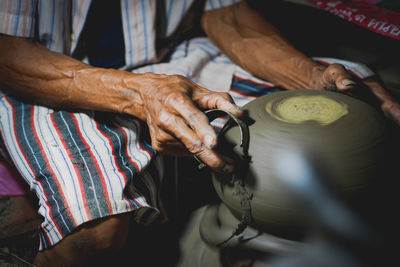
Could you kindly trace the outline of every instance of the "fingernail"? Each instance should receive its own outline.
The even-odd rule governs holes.
[[[214,138],[210,135],[206,135],[204,141],[204,143],[208,148],[212,148],[214,145]]]
[[[343,85],[346,86],[352,86],[356,85],[356,82],[353,81],[349,79],[343,79],[342,82]]]
[[[234,166],[230,164],[226,164],[222,167],[222,171],[225,173],[232,173],[234,170]]]

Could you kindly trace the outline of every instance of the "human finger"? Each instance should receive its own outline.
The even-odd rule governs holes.
[[[202,161],[212,169],[219,172],[233,172],[233,165],[232,161],[220,155],[215,151],[211,149],[206,145],[202,142],[197,133],[186,124],[185,120],[177,118],[175,121],[175,127],[167,127],[172,130],[171,134],[173,135],[184,144],[186,148],[190,153],[194,155]]]
[[[383,86],[378,80],[373,77],[368,77],[363,80],[363,83],[367,86],[374,96],[378,99],[381,104],[381,108],[385,115],[387,117],[393,120],[396,124],[400,126],[400,105],[394,97],[388,93]]]
[[[326,80],[328,89],[336,89],[340,91],[347,91],[353,89],[357,82],[353,81],[353,80],[351,76],[342,65],[338,64],[330,64],[326,69],[324,73],[324,79]],[[332,88],[329,88],[331,84]]]
[[[201,87],[199,88],[202,89],[198,91],[202,92],[194,96],[194,101],[201,107],[205,109],[221,109],[232,114],[237,117],[242,117],[244,113],[234,102],[232,98],[228,93],[222,92],[213,92]]]
[[[166,154],[178,156],[185,156],[190,155],[190,154],[182,142],[181,142],[173,136],[162,129],[153,125],[149,125],[149,128],[151,139],[152,148],[158,152],[164,154]]]
[[[386,117],[387,117],[392,120],[399,126],[400,126],[400,104],[397,102],[384,102],[381,106],[382,109]]]
[[[208,119],[205,114],[198,109],[193,102],[188,96],[182,95],[178,97],[171,98],[168,104],[168,107],[173,108],[175,113],[180,117],[185,120],[185,125],[190,127],[196,134],[196,136],[200,139],[202,144],[205,144],[208,148],[212,148],[216,146],[217,142],[217,138],[216,134],[214,130],[209,123]],[[165,118],[161,120],[164,122],[168,120],[168,115],[166,114]],[[170,129],[174,128],[174,125],[170,125],[169,128]]]

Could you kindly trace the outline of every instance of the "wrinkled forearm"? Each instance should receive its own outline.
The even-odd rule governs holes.
[[[96,110],[125,113],[144,118],[141,99],[138,92],[144,83],[148,82],[148,78],[145,74],[139,75],[117,70],[96,68],[64,55],[52,52],[39,44],[27,39],[2,35],[0,39],[0,83],[4,92],[8,94],[13,95],[41,104],[56,108],[72,108]]]
[[[279,34],[277,30],[244,2],[226,8],[210,11],[205,13],[202,19],[202,26],[209,38],[229,57],[243,68],[258,77],[269,81],[289,89],[312,88],[312,76],[316,68],[320,68],[315,62],[297,50],[286,40]]]

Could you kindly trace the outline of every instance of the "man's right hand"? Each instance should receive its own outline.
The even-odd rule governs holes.
[[[135,85],[139,82],[141,89],[137,91],[140,97],[141,111],[135,115],[146,121],[149,127],[153,148],[161,153],[177,155],[186,155],[191,154],[195,155],[215,171],[222,172],[230,172],[233,170],[232,161],[216,153],[214,149],[217,144],[217,137],[206,116],[201,110],[212,109],[221,109],[231,113],[236,116],[242,116],[242,111],[233,104],[233,101],[229,94],[213,92],[199,86],[183,76],[177,75],[161,75],[146,73],[141,78],[136,77],[132,78]]]

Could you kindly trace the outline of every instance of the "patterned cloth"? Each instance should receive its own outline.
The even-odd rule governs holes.
[[[98,113],[77,113],[53,110],[45,107],[25,104],[10,97],[3,96],[0,103],[0,125],[2,138],[15,166],[37,196],[40,204],[39,213],[45,218],[40,228],[42,248],[55,244],[80,224],[93,219],[134,210],[143,207],[152,207],[152,209],[144,209],[135,217],[139,222],[148,223],[155,219],[161,207],[158,190],[162,174],[162,165],[158,158],[152,159],[156,155],[148,144],[148,136],[143,123],[134,118],[113,117],[109,118]],[[123,193],[129,182],[132,189],[128,195]]]
[[[159,187],[164,171],[161,159],[149,144],[150,140],[146,124],[133,117],[107,113],[57,110],[42,106],[24,103],[6,95],[0,94],[0,129],[3,151],[39,198],[39,213],[45,219],[40,228],[40,250],[51,247],[82,223],[109,215],[132,211],[136,212],[136,220],[144,224],[162,219],[163,210],[159,194]],[[176,48],[169,63],[156,63],[133,69],[137,73],[150,72],[169,74],[180,74],[211,90],[230,92],[237,104],[241,106],[260,95],[272,92],[280,89],[265,81],[259,80],[234,64],[224,55],[206,38],[196,38],[184,42]],[[155,61],[154,38],[154,0],[126,0],[121,2],[126,52],[126,68]],[[53,1],[38,1],[38,29],[40,38],[51,51],[66,52],[68,38],[64,38],[65,27],[62,15],[68,10],[70,1],[64,0],[55,5]],[[17,36],[33,37],[34,32],[35,14],[37,1],[14,1],[0,0],[0,32]],[[72,27],[71,50],[68,54],[72,53],[83,24],[90,2],[74,0],[71,7],[72,14]],[[188,0],[177,1],[167,0],[168,34],[173,31],[192,1]],[[365,66],[342,60],[356,73],[367,75],[372,74]],[[215,8],[235,2],[230,0],[216,0],[206,2],[206,9]],[[330,59],[324,59],[328,64]]]
[[[399,1],[393,0],[395,1],[385,0],[387,1],[361,0],[309,0],[307,1],[314,4],[318,7],[321,8],[350,22],[377,33],[394,39],[400,40],[400,6]]]

